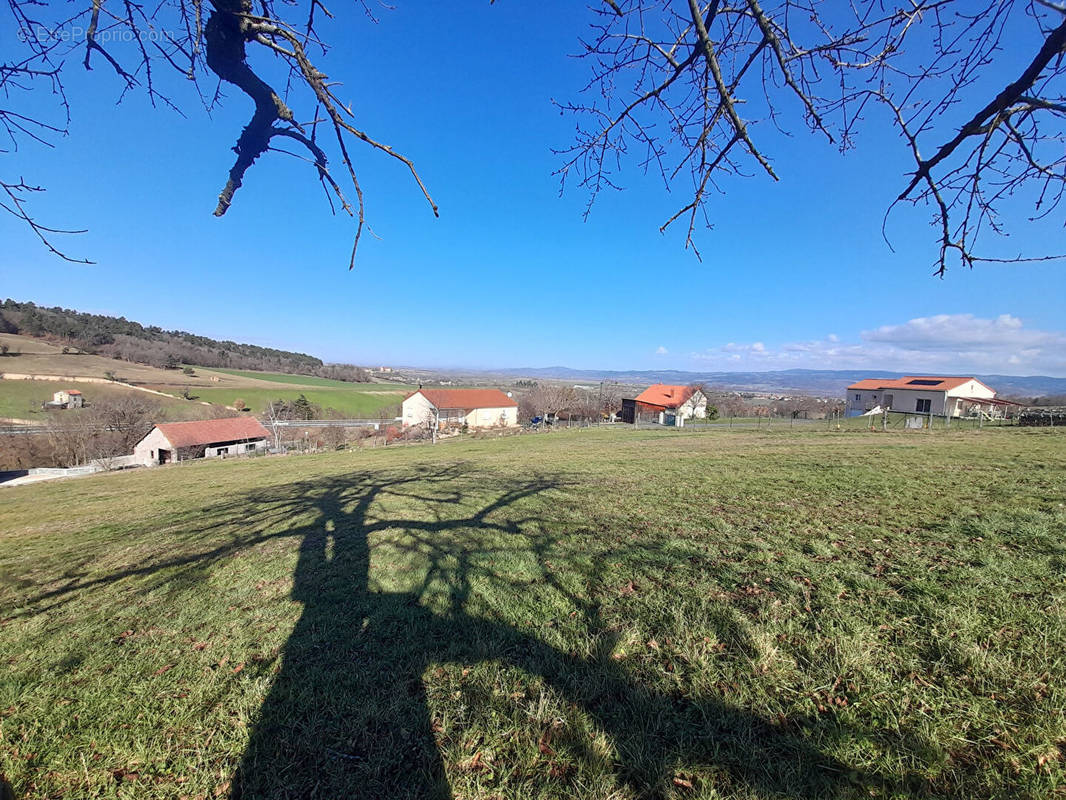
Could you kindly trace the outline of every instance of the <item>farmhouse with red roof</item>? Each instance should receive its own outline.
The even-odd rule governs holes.
[[[134,463],[150,466],[191,459],[256,453],[266,449],[268,432],[256,419],[248,417],[227,418],[158,424],[134,448]]]
[[[974,377],[946,376],[906,376],[896,379],[863,379],[847,387],[846,416],[858,416],[869,413],[879,413],[884,410],[955,417],[983,414],[992,415],[1003,403],[995,399],[996,392]]]
[[[622,421],[632,424],[639,419],[647,421],[655,421],[661,424],[682,424],[685,419],[706,417],[707,399],[699,388],[689,386],[656,384],[647,388],[635,398],[622,400]]]
[[[402,407],[402,424],[406,427],[414,425],[436,425],[441,428],[466,426],[470,428],[507,427],[518,425],[518,404],[512,397],[497,389],[430,389],[420,388],[403,399]]]

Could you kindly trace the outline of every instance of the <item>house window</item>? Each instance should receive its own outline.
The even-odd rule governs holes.
[[[861,402],[862,397],[860,393],[856,393],[855,398],[855,402]]]
[[[920,413],[927,413],[931,412],[931,399],[916,399],[916,411]]]
[[[225,455],[229,453],[229,448],[227,447],[221,447],[217,449],[217,455]]]

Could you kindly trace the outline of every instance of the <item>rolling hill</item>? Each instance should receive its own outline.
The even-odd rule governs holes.
[[[0,333],[0,343],[9,349],[0,359],[0,417],[38,422],[44,418],[39,405],[58,389],[75,387],[83,390],[90,403],[93,392],[110,394],[147,389],[171,396],[158,398],[159,402],[178,417],[186,416],[182,407],[195,406],[197,415],[203,415],[201,402],[233,407],[239,399],[253,413],[260,413],[273,400],[294,400],[301,394],[324,409],[331,408],[349,417],[377,416],[382,410],[398,404],[409,387],[399,384],[348,382],[306,375],[192,367],[189,375],[180,368],[167,369],[104,357],[36,338]],[[39,380],[21,380],[31,375]]]
[[[488,371],[482,373],[523,377],[597,382],[606,379],[626,384],[646,385],[658,382],[685,385],[695,383],[703,383],[728,390],[808,394],[842,398],[847,385],[865,378],[900,378],[905,373],[873,370],[821,370],[799,369],[758,372],[701,372],[670,370],[591,370],[556,366],[542,368],[519,367]],[[1066,394],[1066,378],[1046,376],[1015,376],[996,374],[979,374],[974,376],[995,389],[999,394],[1027,397]]]

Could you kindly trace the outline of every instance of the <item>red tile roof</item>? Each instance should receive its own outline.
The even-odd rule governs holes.
[[[513,407],[517,407],[519,403],[498,389],[421,389],[408,395],[405,400],[420,393],[438,409],[467,409]]]
[[[865,379],[846,387],[850,390],[869,390],[902,389],[939,391],[947,391],[972,381],[984,385],[984,384],[972,377],[948,376],[905,376],[899,379]]]
[[[187,447],[223,442],[266,438],[269,434],[259,421],[250,417],[234,417],[228,418],[158,424],[156,428],[161,431],[174,448]]]
[[[80,395],[83,393],[78,390],[66,390],[67,393],[71,395]]]
[[[692,387],[675,385],[656,384],[649,387],[635,398],[637,402],[667,408],[676,408],[682,405],[692,397],[696,390]]]

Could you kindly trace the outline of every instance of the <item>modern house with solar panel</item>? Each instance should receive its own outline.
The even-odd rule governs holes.
[[[847,387],[846,416],[858,416],[888,411],[954,417],[983,415],[1000,416],[1004,405],[1014,405],[996,399],[997,392],[973,377],[929,376],[905,376],[898,379],[864,379]]]

